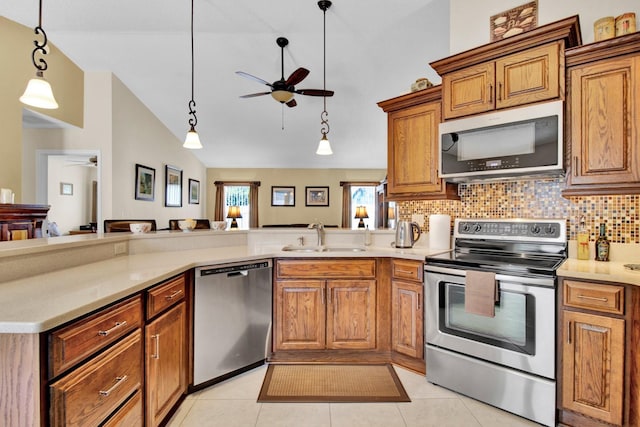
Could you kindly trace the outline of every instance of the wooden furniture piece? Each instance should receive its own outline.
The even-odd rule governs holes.
[[[195,219],[196,223],[195,229],[210,229],[210,221],[207,219]],[[179,225],[179,221],[181,221],[181,219],[170,219],[169,222],[169,229],[172,230],[180,230]]]
[[[0,204],[0,241],[19,240],[38,238],[42,237],[42,222],[46,219],[50,205],[12,204]]]
[[[188,367],[188,343],[187,314],[185,298],[187,292],[185,276],[181,275],[173,279],[152,288],[146,292],[147,298],[147,308],[146,312],[147,324],[145,328],[145,345],[146,423],[147,427],[160,425],[165,418],[186,392],[187,384],[186,378]]]
[[[438,177],[439,152],[438,137],[438,127],[441,120],[441,86],[430,88],[377,103],[388,115],[387,200],[420,200],[443,199],[459,199],[456,184],[447,183]]]
[[[573,16],[506,39],[484,45],[434,62],[430,64],[442,77],[442,92],[443,114],[445,120],[505,108],[564,97],[565,80],[564,61],[565,49],[582,44],[578,16]]]
[[[156,231],[156,221],[152,219],[137,219],[139,220],[131,219],[114,219],[110,220],[104,220],[104,233],[115,232],[129,232],[131,231],[129,227],[130,223],[135,223],[146,222],[151,223],[151,231]]]
[[[562,295],[559,310],[559,330],[558,334],[559,368],[558,412],[561,425],[572,426],[637,426],[640,422],[637,403],[640,397],[638,386],[640,363],[638,344],[640,333],[638,329],[639,312],[637,287],[613,283],[577,280],[564,278],[561,284]]]
[[[567,50],[566,57],[568,75],[567,152],[567,187],[562,191],[563,196],[603,194],[640,194],[640,32]]]
[[[276,261],[276,277],[274,301],[274,319],[275,323],[274,350],[365,349],[374,349],[376,345],[376,262],[372,259],[288,259]]]
[[[412,363],[419,372],[424,372],[425,365],[424,360],[424,326],[423,322],[424,268],[423,262],[411,260],[393,259],[391,263],[391,285],[392,289],[391,310],[391,344],[394,358],[403,355],[413,359]]]
[[[140,294],[118,304],[111,306],[47,334],[48,350],[48,371],[50,402],[50,422],[52,426],[68,426],[97,425],[112,417],[120,417],[125,416],[118,407],[141,391],[143,374],[142,355],[142,306]],[[138,418],[142,418],[141,406],[128,406],[124,411],[135,411],[138,407]]]

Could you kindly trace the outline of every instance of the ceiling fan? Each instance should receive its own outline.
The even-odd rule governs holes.
[[[83,157],[67,158],[65,162],[67,166],[80,166],[93,167],[97,167],[97,164],[98,160],[97,156],[92,156],[87,158]]]
[[[288,39],[279,36],[276,41],[277,45],[281,48],[281,79],[271,83],[242,71],[235,71],[238,75],[261,83],[270,87],[272,91],[256,93],[240,96],[240,98],[250,98],[269,94],[276,100],[281,103],[285,104],[289,107],[295,107],[297,104],[293,94],[312,96],[333,96],[333,91],[317,89],[295,89],[295,85],[299,83],[307,77],[309,70],[301,67],[296,70],[285,80],[284,75],[284,49],[289,43]]]

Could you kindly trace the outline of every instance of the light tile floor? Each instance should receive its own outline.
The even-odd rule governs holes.
[[[403,427],[528,427],[540,425],[429,383],[424,377],[399,367],[394,367],[411,399],[410,403],[271,403],[257,403],[256,401],[266,370],[266,365],[187,396],[168,424],[169,427],[202,427],[206,426],[243,427]]]

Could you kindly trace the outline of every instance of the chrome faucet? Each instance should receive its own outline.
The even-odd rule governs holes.
[[[310,229],[316,229],[317,233],[317,246],[323,246],[324,244],[324,225],[321,223],[313,223],[308,225],[309,230]]]

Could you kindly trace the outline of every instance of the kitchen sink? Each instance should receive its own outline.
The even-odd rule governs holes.
[[[290,245],[282,247],[282,251],[293,252],[304,252],[308,253],[313,252],[362,252],[367,250],[363,247],[357,246],[308,246]]]

